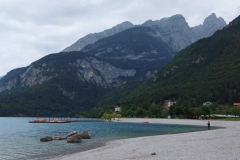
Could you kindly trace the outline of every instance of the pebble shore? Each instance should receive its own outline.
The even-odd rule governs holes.
[[[210,120],[212,126],[221,127],[225,127],[220,129],[186,133],[153,136],[134,138],[125,139],[108,142],[105,146],[98,148],[61,157],[56,158],[53,160],[77,160],[81,159],[88,160],[157,160],[224,160],[240,160],[240,121],[224,121]],[[113,121],[117,123],[128,122],[141,123],[147,121],[150,123],[175,124],[195,125],[206,126],[207,129],[207,120],[195,120],[173,119],[163,119],[131,118],[121,118],[120,121]]]

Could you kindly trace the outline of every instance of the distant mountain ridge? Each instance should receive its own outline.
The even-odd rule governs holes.
[[[127,22],[124,22],[115,26],[110,29],[105,30],[102,32],[92,34],[92,33],[87,35],[80,39],[76,42],[70,46],[64,49],[62,52],[79,51],[83,48],[89,44],[92,44],[99,40],[109,36],[111,36],[115,34],[130,28],[134,27],[134,26],[131,22],[125,21]]]
[[[156,31],[156,35],[160,38],[167,44],[176,52],[180,51],[189,45],[193,43],[202,38],[211,36],[215,31],[222,29],[225,25],[226,27],[226,23],[222,17],[217,18],[215,13],[213,13],[204,20],[203,25],[199,25],[194,27],[190,27],[183,16],[179,14],[180,15],[175,15],[168,18],[164,18],[160,20],[153,21],[149,20],[142,24],[142,26],[147,26],[151,28]],[[137,26],[128,21],[117,25],[112,28],[99,33],[89,34],[85,37],[81,38],[76,42],[62,51],[62,52],[79,51],[83,49],[86,46],[94,43],[101,39],[108,37],[125,30]]]

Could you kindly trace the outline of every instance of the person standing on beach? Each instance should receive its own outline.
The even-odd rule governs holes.
[[[210,124],[209,120],[207,124],[208,126],[208,130],[210,130]]]

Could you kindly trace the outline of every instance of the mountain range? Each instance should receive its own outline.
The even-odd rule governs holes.
[[[104,95],[110,93],[113,89],[140,82],[144,82],[155,75],[159,69],[171,62],[177,52],[183,49],[187,46],[195,42],[202,37],[206,37],[211,35],[216,31],[223,28],[226,24],[222,18],[218,18],[213,14],[206,18],[203,24],[195,27],[190,28],[182,15],[177,15],[157,21],[148,21],[141,25],[134,25],[129,22],[125,22],[102,32],[88,35],[80,39],[75,43],[67,48],[62,52],[48,55],[33,63],[26,67],[15,69],[11,71],[0,80],[0,116],[21,115],[30,115],[37,114],[46,116],[61,115],[70,116],[79,112],[90,109],[103,100]],[[139,85],[133,85],[136,87],[125,87],[132,90]]]
[[[208,38],[204,38],[180,51],[170,63],[158,71],[156,75],[147,82],[140,86],[125,98],[121,103],[125,111],[130,109],[135,110],[139,107],[149,110],[149,106],[152,104],[163,104],[164,100],[178,100],[178,106],[188,108],[202,106],[203,102],[209,101],[218,104],[224,104],[233,105],[234,102],[240,102],[240,71],[239,73],[240,64],[240,15],[220,31],[218,31]]]
[[[89,34],[82,38],[81,38],[76,42],[70,46],[64,49],[63,52],[80,51],[86,46],[94,43],[101,39],[108,37],[125,30],[137,26],[144,26],[152,28],[156,33],[155,35],[163,40],[167,44],[176,52],[180,51],[180,50],[202,38],[211,36],[214,32],[221,29],[227,24],[222,17],[217,18],[216,14],[213,13],[207,17],[202,24],[194,27],[190,27],[183,16],[179,14],[168,18],[162,18],[164,19],[154,21],[150,20],[147,21],[141,25],[134,25],[130,22],[127,21],[117,25],[112,28],[99,33]]]

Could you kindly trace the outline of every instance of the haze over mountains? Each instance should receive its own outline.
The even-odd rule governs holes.
[[[46,115],[50,113],[53,115],[70,115],[78,113],[80,111],[87,110],[93,107],[100,101],[102,96],[114,88],[129,84],[134,81],[144,81],[154,76],[159,69],[171,62],[177,52],[196,41],[202,37],[210,36],[216,31],[223,28],[226,24],[222,18],[217,18],[214,13],[205,19],[204,24],[193,28],[189,27],[185,19],[182,15],[177,15],[156,21],[148,21],[141,25],[135,26],[129,22],[125,22],[103,32],[88,35],[80,39],[62,52],[46,56],[26,67],[17,69],[11,71],[0,80],[0,114],[5,115],[19,115],[17,114],[29,115],[41,109],[41,115]]]

